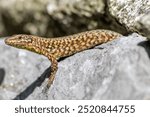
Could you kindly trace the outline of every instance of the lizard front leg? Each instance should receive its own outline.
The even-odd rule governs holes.
[[[47,56],[48,58],[51,62],[51,72],[49,77],[47,87],[46,85],[47,89],[50,88],[50,87],[53,82],[55,78],[56,73],[58,69],[58,64],[57,60],[53,55],[49,54]]]
[[[40,52],[39,53],[45,56],[50,60],[51,64],[51,71],[48,81],[47,86],[46,84],[46,89],[44,89],[45,91],[43,92],[45,92],[49,89],[55,78],[56,73],[58,69],[58,64],[56,56],[57,57],[55,54],[51,53],[47,50],[46,49],[42,49],[38,51]]]

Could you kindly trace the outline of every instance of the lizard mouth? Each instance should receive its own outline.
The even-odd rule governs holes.
[[[10,38],[7,38],[4,40],[5,44],[9,45],[11,43],[7,40]]]
[[[5,44],[12,46],[15,46],[16,44],[15,40],[8,37],[8,38],[5,39]]]
[[[12,45],[15,41],[16,40],[12,37],[15,37],[15,34],[14,36],[8,37],[5,39],[5,44],[10,45]]]
[[[4,40],[5,44],[15,47],[19,48],[20,47],[24,48],[24,44],[21,42],[15,39],[14,36],[13,37],[9,37]]]

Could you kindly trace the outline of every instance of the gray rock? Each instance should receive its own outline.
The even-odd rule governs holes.
[[[140,18],[141,19],[137,21],[136,26],[136,27],[140,32],[141,33],[147,36],[149,40],[150,38],[150,27],[149,29],[150,25],[150,13],[148,13],[144,15]]]
[[[150,74],[149,70],[150,64],[150,48],[149,44],[144,37],[138,35],[135,33],[127,37],[123,37],[119,39],[98,46],[92,49],[81,52],[73,55],[64,59],[59,62],[59,68],[54,82],[51,88],[45,94],[43,91],[48,79],[44,79],[49,75],[49,61],[44,57],[24,50],[20,50],[15,48],[4,45],[1,40],[0,45],[1,45],[0,50],[1,55],[0,58],[0,79],[2,79],[0,83],[0,99],[150,99]]]
[[[129,31],[138,32],[148,37],[149,39],[150,37],[150,32],[149,28],[150,24],[150,0],[126,0],[128,1],[124,0],[125,1],[121,0],[108,0],[109,10],[112,15],[117,19],[118,19],[120,23],[125,25],[125,26]]]

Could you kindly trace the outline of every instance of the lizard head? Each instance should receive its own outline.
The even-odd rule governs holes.
[[[37,40],[36,41],[36,36],[29,35],[19,34],[20,35],[16,35],[6,38],[5,41],[6,44],[17,48],[25,49],[36,52],[38,53],[37,49],[39,48],[36,46]]]

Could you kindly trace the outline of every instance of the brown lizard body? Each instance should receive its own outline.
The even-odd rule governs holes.
[[[88,31],[76,34],[69,36],[60,37],[56,38],[46,38],[30,35],[23,35],[25,34],[15,35],[10,37],[6,39],[5,38],[5,43],[12,46],[23,49],[26,49],[45,56],[51,61],[51,74],[48,81],[47,88],[49,88],[51,84],[52,84],[55,77],[56,71],[57,73],[58,65],[57,60],[62,57],[69,56],[76,53],[93,47],[100,44],[110,41],[119,37],[123,35],[120,34],[112,31],[106,30],[91,30],[93,31]]]

